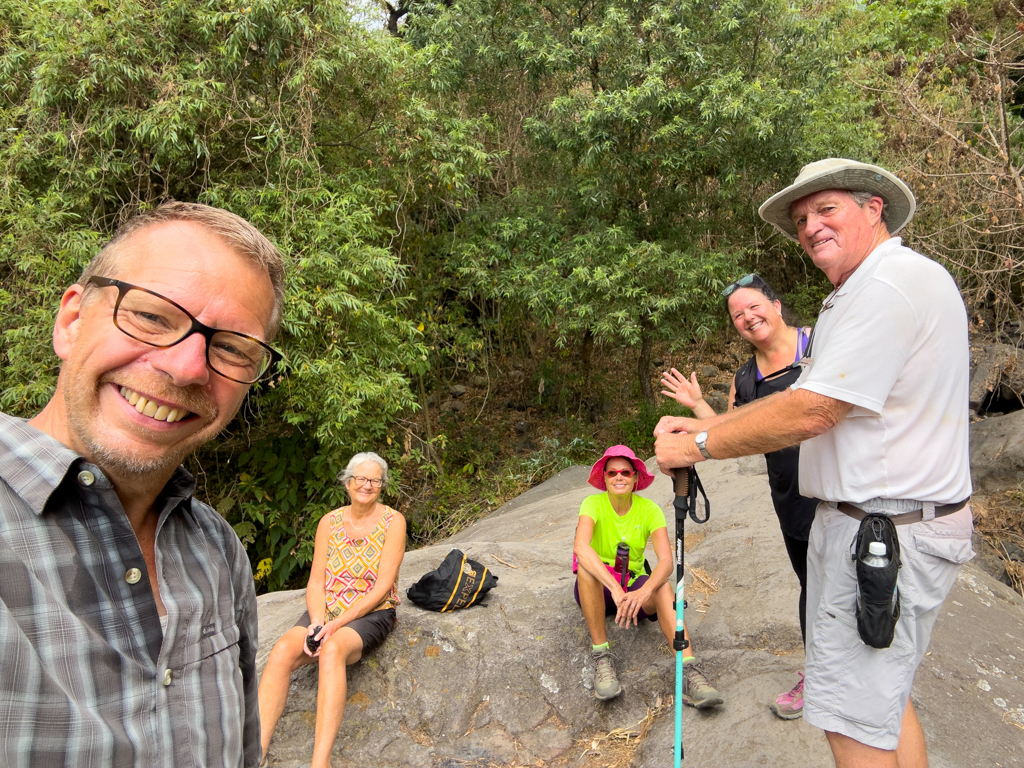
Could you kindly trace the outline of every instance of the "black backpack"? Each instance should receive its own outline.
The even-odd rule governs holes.
[[[497,585],[498,577],[477,561],[470,559],[458,549],[453,549],[436,570],[428,572],[407,590],[407,595],[412,602],[425,609],[442,612],[446,612],[476,604],[485,597],[487,592]]]

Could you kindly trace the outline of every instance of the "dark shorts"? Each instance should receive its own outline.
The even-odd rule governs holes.
[[[606,616],[615,615],[617,612],[617,608],[609,590],[604,588]],[[642,586],[648,580],[649,576],[645,574],[637,577],[635,581],[628,587],[627,592],[634,591]],[[657,621],[657,614],[647,614],[641,607],[637,616],[638,622],[646,619],[650,621]],[[580,605],[578,582],[578,578],[574,585],[574,593],[575,601]]]
[[[375,610],[344,625],[357,633],[363,642],[363,654],[370,652],[383,643],[393,629],[396,623],[396,612],[394,608]],[[294,626],[308,628],[310,621],[310,616],[307,610],[299,619]]]

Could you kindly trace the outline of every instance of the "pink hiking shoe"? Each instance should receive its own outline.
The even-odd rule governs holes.
[[[782,719],[787,720],[796,719],[802,717],[803,703],[804,677],[803,673],[800,673],[800,680],[795,687],[789,691],[778,696],[775,701],[770,706],[770,710],[777,716]]]

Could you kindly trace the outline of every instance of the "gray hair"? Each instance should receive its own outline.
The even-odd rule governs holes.
[[[388,463],[380,456],[374,452],[363,452],[355,455],[350,459],[346,467],[338,476],[338,480],[347,487],[347,482],[354,477],[354,471],[356,467],[368,461],[373,461],[380,467],[381,471],[382,489],[387,486],[388,476]]]
[[[266,330],[267,341],[273,340],[279,328],[283,311],[284,291],[284,266],[282,254],[256,227],[238,215],[222,209],[195,203],[168,201],[155,208],[133,217],[120,226],[112,238],[86,266],[78,281],[81,286],[89,286],[88,279],[96,275],[111,277],[123,252],[123,243],[133,234],[146,227],[173,221],[181,221],[193,223],[214,234],[238,254],[250,260],[265,271],[273,285],[274,305]]]
[[[891,224],[889,218],[889,208],[884,198],[877,193],[864,190],[844,190],[850,195],[858,206],[863,208],[870,199],[874,197],[878,197],[883,200],[881,220],[885,224],[887,231],[891,230]]]

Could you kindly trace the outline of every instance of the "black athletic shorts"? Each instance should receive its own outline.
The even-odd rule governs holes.
[[[388,608],[374,611],[348,622],[345,626],[355,631],[361,639],[363,644],[363,654],[370,652],[383,643],[393,629],[396,623],[396,612],[394,608]],[[310,616],[307,610],[299,619],[294,626],[308,628],[310,621]]]

